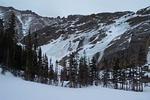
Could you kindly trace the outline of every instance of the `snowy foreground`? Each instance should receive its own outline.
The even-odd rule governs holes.
[[[98,100],[96,99],[103,100],[149,100],[150,96],[150,88],[146,88],[145,87],[144,92],[133,92],[118,90],[111,89],[107,88],[103,88],[99,86],[97,87],[92,87],[76,89],[69,88],[65,88],[52,86],[46,85],[30,82],[25,81],[19,78],[17,78],[13,76],[9,73],[6,73],[6,75],[1,75],[0,73],[0,100]]]

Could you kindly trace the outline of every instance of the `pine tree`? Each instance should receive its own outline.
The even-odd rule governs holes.
[[[85,86],[88,86],[89,80],[89,67],[87,61],[86,51],[84,51],[84,56],[83,60],[84,66],[84,72],[83,70],[84,74],[84,82]]]
[[[37,51],[38,45],[37,33],[34,33],[34,41],[33,39],[34,45],[34,50]]]
[[[98,85],[98,70],[96,66],[96,61],[94,57],[93,57],[90,64],[90,71],[89,75],[90,79],[90,84],[92,85],[95,84],[93,85]]]
[[[143,84],[142,80],[144,76],[144,72],[142,66],[143,65],[145,64],[142,62],[147,62],[145,60],[147,59],[143,58],[147,56],[146,55],[145,50],[141,47],[140,46],[138,57],[138,63],[139,63],[137,67],[137,75],[138,87],[138,91],[141,91],[142,93],[143,89]]]
[[[51,84],[52,86],[54,78],[54,74],[53,65],[51,61],[52,61],[50,58],[50,66],[48,75],[49,79],[49,84]]]
[[[43,58],[43,83],[47,84],[48,82],[48,59],[46,55],[46,53]]]
[[[88,81],[90,81],[89,76],[90,75],[89,72],[89,68],[87,67],[89,67],[87,63],[86,54],[84,51],[84,57],[82,57],[80,58],[79,69],[79,73],[78,78],[79,76],[78,82],[79,80],[79,85],[80,87],[84,86],[84,87],[89,85],[90,82]]]
[[[79,68],[78,81],[80,89],[84,84],[84,81],[83,83],[84,79],[84,71],[83,73],[84,69],[84,60],[82,56],[80,59]]]
[[[5,45],[3,43],[4,39],[3,41],[4,36],[3,38],[4,34],[4,28],[3,21],[4,20],[0,19],[0,53],[1,51],[0,56],[0,63],[4,62],[3,61],[3,47],[4,49],[3,45]]]
[[[17,73],[19,73],[20,70],[23,70],[22,63],[22,56],[23,50],[21,46],[19,45],[15,45],[15,52],[14,50],[15,53],[14,58],[13,69],[17,72],[15,73],[13,73],[17,75]]]
[[[71,87],[76,88],[77,86],[77,65],[78,67],[77,61],[75,55],[75,53],[71,53],[73,54],[70,54],[69,61],[69,87]]]
[[[55,68],[54,79],[54,83],[57,87],[58,85],[59,80],[58,73],[58,66],[59,62],[56,60],[55,64]]]
[[[38,50],[38,66],[37,70],[38,74],[37,72],[38,78],[38,82],[41,82],[42,80],[42,51],[40,47]]]
[[[38,57],[37,53],[35,49],[34,48],[32,52],[33,54],[32,62],[33,64],[33,72],[35,76],[36,79],[33,81],[38,81],[38,78],[37,80],[38,76],[38,69],[39,71],[38,67],[39,69],[38,64]]]
[[[6,69],[3,64],[4,64],[4,51],[5,53],[4,44],[4,24],[3,26],[4,23],[2,19],[0,19],[0,63],[2,68],[2,72],[0,73],[5,74]]]
[[[61,86],[64,86],[64,81],[68,81],[67,77],[68,79],[67,71],[66,64],[65,60],[63,64],[63,69],[61,71]]]
[[[33,64],[35,76],[35,81],[38,81],[39,71],[38,58],[38,49],[39,51],[37,44],[37,35],[36,32],[32,40],[33,44],[32,51],[33,49]],[[42,54],[42,51],[41,52]]]
[[[123,69],[121,71],[120,79],[121,87],[119,88],[124,89],[124,86],[126,81],[126,77],[125,72],[127,70]]]
[[[29,30],[27,45],[26,47],[27,53],[26,67],[25,72],[25,79],[28,80],[33,81],[35,76],[34,70],[33,59],[33,52],[32,47],[33,49],[33,44],[31,38],[31,34]]]
[[[6,45],[5,43],[6,47],[6,58],[5,62],[7,67],[9,67],[9,68],[9,69],[13,69],[14,68],[10,68],[11,65],[11,67],[16,66],[14,65],[15,59],[15,45],[17,41],[16,40],[16,29],[15,31],[16,24],[15,26],[16,22],[16,17],[14,12],[12,12],[8,21],[7,28],[6,26],[5,33],[5,41]]]
[[[115,59],[114,60],[113,73],[113,78],[114,88],[117,89],[118,89],[118,76],[119,64],[119,59],[117,58]]]
[[[104,64],[103,68],[104,67],[102,78],[103,83],[103,87],[108,87],[109,75],[108,62],[104,57],[103,64]]]

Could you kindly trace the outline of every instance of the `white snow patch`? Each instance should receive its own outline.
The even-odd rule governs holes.
[[[128,40],[129,44],[131,41],[131,37],[129,37]]]
[[[101,54],[99,58],[99,62],[100,61],[103,55],[105,49],[109,47],[109,43],[114,39],[116,39],[116,37],[118,37],[126,31],[127,31],[129,27],[130,27],[128,23],[125,22],[125,19],[126,21],[129,17],[130,19],[130,15],[128,18],[125,18],[124,16],[122,17],[118,20],[116,20],[116,23],[109,26],[110,28],[107,32],[107,37],[104,38],[101,43],[100,46],[97,47],[100,47],[99,50]]]
[[[17,17],[21,23],[22,25],[22,30],[24,37],[26,34],[27,32],[28,34],[28,30],[29,30],[32,19],[32,17],[28,17],[28,19],[23,20],[25,21],[22,20],[20,15],[17,16]]]
[[[0,18],[4,17],[3,16],[2,12],[1,14],[0,12]]]
[[[149,8],[148,6],[146,10],[150,10],[150,6]]]

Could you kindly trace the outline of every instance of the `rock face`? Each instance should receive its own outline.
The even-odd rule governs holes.
[[[130,27],[127,31],[122,34],[117,40],[111,41],[111,46],[105,49],[103,58],[101,60],[102,61],[98,63],[101,64],[104,59],[108,59],[109,62],[112,67],[113,61],[113,60],[118,58],[119,60],[120,58],[120,64],[125,64],[121,66],[128,66],[132,65],[136,66],[143,65],[147,62],[147,58],[150,44],[150,11],[149,7],[146,8],[142,9],[136,12],[136,14],[134,14],[132,18],[129,19],[125,22],[129,23]]]
[[[147,61],[147,57],[148,49],[150,46],[150,7],[145,8],[135,12],[126,11],[126,12],[105,13],[101,13],[89,15],[71,15],[66,18],[59,18],[61,17],[54,18],[42,17],[38,15],[31,11],[20,11],[13,8],[0,7],[1,18],[11,11],[13,11],[16,13],[18,20],[18,25],[21,31],[20,34],[23,33],[22,37],[25,44],[26,36],[30,26],[32,33],[33,39],[34,41],[34,35],[37,34],[37,39],[38,45],[42,47],[43,52],[47,54],[52,59],[61,61],[68,58],[67,57],[71,52],[75,52],[82,56],[84,51],[89,59],[93,57],[97,58],[97,64],[100,68],[104,67],[103,64],[104,59],[107,60],[111,68],[113,66],[116,59],[120,59],[119,63],[123,66],[138,65],[144,65]]]
[[[29,30],[30,27],[30,31],[33,32],[34,32],[41,29],[45,27],[56,23],[60,21],[56,19],[58,18],[43,17],[29,10],[24,11],[18,10],[12,7],[4,7],[0,6],[0,18],[3,18],[6,22],[12,12],[16,14],[16,24],[18,31],[18,35],[19,33],[20,37],[22,37],[26,36]]]

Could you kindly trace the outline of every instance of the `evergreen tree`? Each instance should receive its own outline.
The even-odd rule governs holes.
[[[5,43],[6,47],[6,53],[5,54],[6,58],[5,62],[7,67],[9,67],[9,69],[13,69],[14,68],[10,68],[14,66],[15,58],[15,46],[17,42],[16,39],[16,28],[15,30],[16,24],[15,26],[16,22],[16,18],[15,20],[16,17],[14,12],[12,12],[8,21],[7,28],[6,26],[5,33],[5,38],[4,36],[5,41],[6,45]]]
[[[27,45],[26,47],[27,55],[26,65],[25,74],[25,79],[28,80],[33,81],[35,76],[34,70],[33,57],[33,52],[32,47],[33,49],[33,44],[31,38],[31,34],[29,30]]]
[[[103,87],[108,87],[109,74],[108,63],[108,61],[104,58],[103,62],[104,66],[103,75],[102,74]]]
[[[3,38],[4,34],[4,28],[3,21],[4,20],[0,19],[0,53],[1,51],[0,56],[0,63],[4,62],[3,61],[3,50],[4,52],[3,48],[4,49],[3,45],[5,45],[3,43],[4,39],[3,41],[4,36]]]
[[[25,47],[22,48],[21,58],[22,70],[25,71],[26,69],[27,56],[27,51]]]
[[[76,88],[77,86],[77,62],[75,57],[75,53],[71,53],[73,54],[70,54],[69,61],[69,87],[71,87]]]
[[[4,41],[4,24],[3,26],[4,23],[2,19],[0,19],[0,63],[2,68],[2,72],[0,73],[5,74],[6,69],[3,64],[4,64],[4,59],[5,61],[4,55],[5,51],[4,46],[5,46]]]
[[[15,75],[18,75],[20,69],[21,71],[22,67],[21,61],[22,55],[22,48],[21,46],[17,44],[17,39],[16,24],[16,17],[14,12],[12,12],[8,20],[8,22],[5,28],[5,33],[3,30],[3,37],[2,35],[3,40],[2,38],[3,46],[1,48],[3,55],[2,61],[3,63],[7,68],[9,70]],[[1,28],[2,30],[2,27]]]
[[[53,64],[52,63],[50,58],[50,66],[48,75],[49,79],[49,84],[53,84],[54,76]]]
[[[137,76],[138,86],[138,90],[136,91],[143,91],[143,84],[142,79],[144,78],[144,74],[145,72],[143,70],[142,65],[144,65],[143,61],[144,62],[147,62],[144,60],[147,60],[143,57],[146,57],[146,53],[147,54],[143,48],[141,47],[140,46],[138,57],[138,63],[139,63],[137,67]]]
[[[54,83],[57,87],[58,85],[59,80],[57,79],[59,79],[58,74],[58,66],[59,62],[56,60],[55,64],[55,68],[54,79]]]
[[[37,35],[36,32],[32,40],[33,44],[32,50],[33,52],[33,64],[35,76],[35,79],[36,77],[35,81],[38,81],[39,71],[38,58],[38,49],[39,51],[37,44]],[[42,54],[42,51],[41,52]]]
[[[38,50],[38,66],[37,70],[38,74],[37,72],[38,78],[38,82],[41,82],[42,80],[42,51],[40,47]]]
[[[83,83],[84,79],[84,71],[83,73],[84,69],[84,60],[82,56],[80,59],[79,67],[79,71],[78,80],[79,86],[80,88],[84,85],[84,81]]]
[[[79,79],[78,80],[80,88],[83,86],[86,87],[84,86],[88,86],[89,82],[90,84],[89,79],[90,81],[89,77],[90,73],[89,75],[89,70],[86,57],[86,53],[84,51],[84,57],[82,57],[80,58],[79,69],[79,76],[78,74]]]
[[[118,77],[119,63],[119,59],[117,58],[115,59],[114,60],[113,73],[113,80],[114,88],[117,89],[118,89]]]
[[[32,51],[33,59],[32,57],[33,68],[33,72],[35,76],[36,80],[33,81],[38,81],[37,77],[38,79],[38,73],[39,69],[38,64],[38,57],[37,53],[35,49],[33,49]]]
[[[34,45],[34,51],[37,51],[38,45],[37,33],[34,33],[34,41],[33,39]]]
[[[23,66],[22,61],[22,56],[23,50],[21,46],[20,45],[16,45],[15,48],[15,53],[14,58],[13,69],[17,71],[18,73],[18,71],[23,70],[22,64]],[[23,61],[23,63],[24,63],[24,62]]]
[[[64,86],[64,81],[68,81],[68,77],[67,73],[66,62],[64,61],[63,65],[63,69],[61,71],[61,84],[62,82],[61,86]]]
[[[96,66],[96,61],[94,57],[93,57],[90,64],[90,71],[89,75],[90,79],[90,84],[92,85],[95,84],[93,85],[98,85],[98,70]]]
[[[42,64],[43,62],[42,67],[43,67],[42,70],[42,83],[43,83],[47,84],[48,78],[48,59],[46,55],[44,55],[43,57],[43,61]]]

